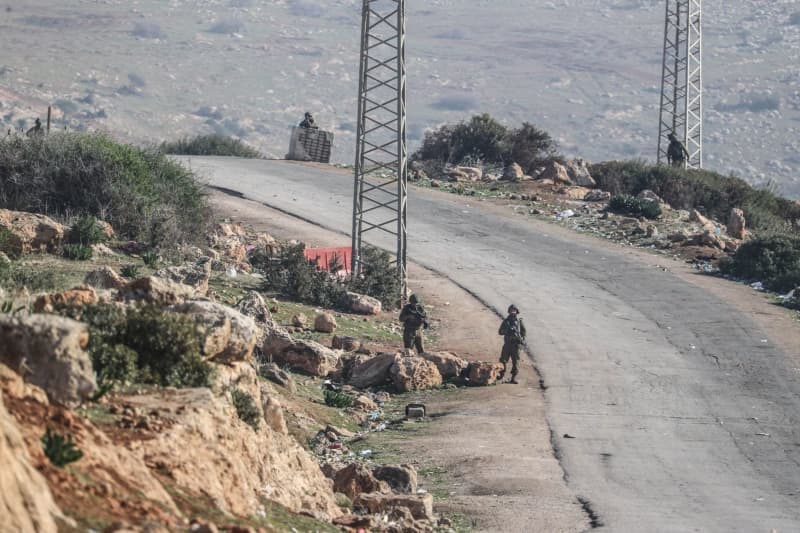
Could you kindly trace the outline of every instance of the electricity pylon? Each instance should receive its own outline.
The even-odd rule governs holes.
[[[405,295],[407,277],[406,268],[406,219],[408,160],[406,126],[405,4],[405,0],[363,0],[355,171],[352,243],[352,262],[355,275],[366,265],[362,264],[362,246],[364,234],[374,230],[387,233],[396,238],[396,259],[402,290]]]
[[[666,9],[658,147],[658,163],[666,162],[669,143],[666,136],[672,132],[685,146],[689,155],[686,160],[686,167],[700,169],[703,165],[703,153],[702,56],[702,21],[701,0],[666,0]]]

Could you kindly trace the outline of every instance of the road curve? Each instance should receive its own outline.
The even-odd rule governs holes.
[[[528,325],[530,348],[547,387],[548,423],[570,487],[596,514],[596,523],[611,531],[634,532],[740,532],[800,531],[800,370],[795,360],[800,350],[782,351],[752,319],[721,300],[676,276],[602,244],[554,236],[546,227],[467,205],[465,199],[411,190],[409,202],[409,259],[443,273],[500,311],[513,301],[520,307]],[[191,157],[186,162],[210,184],[240,192],[247,197],[344,233],[351,230],[352,175],[288,162]],[[379,240],[376,244],[392,249],[392,243]]]

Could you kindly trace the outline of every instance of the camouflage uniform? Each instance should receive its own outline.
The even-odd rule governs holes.
[[[507,362],[511,359],[512,363],[511,375],[512,377],[511,383],[516,383],[516,376],[518,373],[518,364],[520,356],[520,347],[524,342],[526,335],[526,330],[524,325],[522,319],[517,316],[518,310],[514,305],[509,307],[509,314],[503,321],[499,329],[498,333],[504,336],[504,342],[501,354],[500,361],[503,365],[503,370],[501,374],[500,379],[505,375]]]
[[[409,303],[402,308],[399,319],[403,324],[403,340],[405,349],[415,348],[419,354],[424,353],[424,343],[421,328],[427,329],[428,325],[426,313],[423,307],[415,295],[411,295],[409,299]]]
[[[41,121],[38,117],[35,121],[35,126],[31,128],[26,132],[26,136],[30,138],[39,137],[44,137],[44,130],[42,127]]]
[[[302,128],[311,129],[316,129],[317,127],[314,119],[311,113],[306,112],[304,118],[304,120],[298,125]]]
[[[669,163],[674,167],[683,167],[689,155],[684,145],[678,140],[674,134],[669,134],[667,139],[671,140],[667,150],[667,158]]]

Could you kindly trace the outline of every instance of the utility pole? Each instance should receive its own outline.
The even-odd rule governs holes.
[[[701,169],[703,165],[702,143],[703,129],[702,84],[702,21],[701,0],[666,0],[666,11],[663,58],[661,100],[659,122],[658,155],[657,159],[659,164],[667,162],[668,134],[673,133],[685,146],[689,155],[685,164],[687,168]]]
[[[358,103],[357,139],[355,167],[352,240],[352,256],[353,272],[356,276],[364,266],[362,262],[363,236],[372,230],[387,233],[396,239],[396,261],[404,298],[407,282],[406,262],[407,250],[406,216],[408,160],[406,126],[405,4],[405,0],[363,0]]]

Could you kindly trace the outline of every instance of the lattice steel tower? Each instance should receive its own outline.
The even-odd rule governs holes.
[[[702,41],[701,0],[666,0],[666,16],[664,42],[658,148],[658,163],[667,162],[668,134],[674,132],[678,140],[682,141],[689,155],[686,161],[687,168],[702,168],[703,163],[702,146],[703,122],[702,89]]]
[[[353,273],[359,272],[363,266],[361,250],[364,235],[374,229],[396,237],[396,257],[403,293],[406,287],[406,222],[408,161],[406,127],[405,7],[405,0],[363,0],[355,173],[352,241]]]

